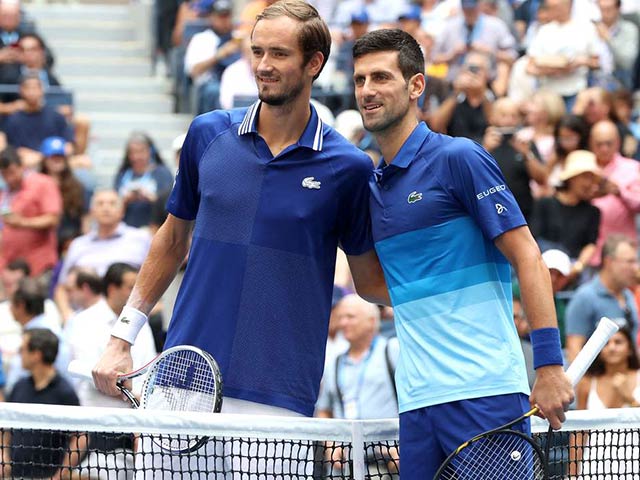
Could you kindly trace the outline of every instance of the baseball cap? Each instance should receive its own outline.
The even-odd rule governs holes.
[[[575,150],[568,154],[563,168],[559,176],[559,180],[563,182],[583,173],[590,172],[598,176],[602,174],[600,168],[598,167],[595,154],[586,150]]]
[[[40,150],[42,154],[46,157],[57,155],[65,156],[65,148],[66,140],[61,137],[53,136],[44,139],[41,145]]]
[[[351,23],[369,23],[369,17],[367,12],[364,9],[359,11],[351,13]]]
[[[232,12],[233,8],[233,7],[232,3],[228,0],[215,0],[210,10],[214,13],[228,13]]]
[[[473,8],[477,7],[478,3],[478,0],[461,0],[461,7],[464,8]]]
[[[410,5],[403,11],[402,11],[398,17],[398,20],[416,20],[420,22],[421,18],[422,8],[418,5]]]
[[[542,257],[549,270],[554,269],[561,273],[562,275],[567,276],[571,273],[571,261],[568,255],[562,251],[558,249],[550,249],[545,251],[542,255]]]

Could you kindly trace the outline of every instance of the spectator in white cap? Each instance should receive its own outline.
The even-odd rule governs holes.
[[[551,247],[561,249],[575,260],[568,275],[571,280],[579,276],[594,254],[599,233],[600,215],[599,209],[590,203],[597,193],[601,177],[601,171],[592,152],[585,150],[575,150],[568,155],[559,177],[561,182],[553,196],[540,198],[534,205],[530,226],[534,236],[543,249]]]

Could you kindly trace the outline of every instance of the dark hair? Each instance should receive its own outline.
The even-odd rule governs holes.
[[[119,262],[110,265],[105,274],[102,280],[103,287],[103,291],[106,295],[109,286],[113,285],[118,287],[122,287],[124,275],[131,272],[137,273],[138,269],[130,264]]]
[[[134,131],[130,135],[126,143],[124,155],[123,159],[117,171],[117,176],[123,173],[132,166],[129,159],[129,148],[132,143],[141,143],[146,145],[149,149],[151,163],[155,163],[157,165],[164,165],[164,162],[159,153],[153,141],[150,136],[143,132]]]
[[[80,218],[85,210],[85,194],[84,187],[75,176],[69,164],[68,158],[64,155],[64,170],[60,173],[59,186],[63,202],[63,211],[70,217],[75,219]],[[47,162],[43,160],[41,164],[40,171],[47,175],[51,175],[47,167]]]
[[[330,54],[331,44],[331,33],[326,23],[320,16],[315,7],[301,0],[280,0],[264,9],[256,18],[256,24],[263,19],[271,19],[286,16],[301,23],[298,33],[299,44],[303,53],[303,65],[306,66],[314,54],[319,51],[323,56],[323,62],[321,67],[314,79],[317,79],[326,64]]]
[[[625,327],[618,329],[619,334],[621,332],[627,341],[629,347],[628,366],[631,370],[640,370],[640,361],[629,329]],[[605,372],[605,365],[600,353],[592,364],[588,371],[592,376],[602,376]]]
[[[23,278],[20,282],[17,289],[14,294],[12,300],[13,304],[23,304],[26,311],[30,314],[34,316],[40,315],[44,313],[44,305],[46,297],[41,284],[36,279],[28,278]]]
[[[4,169],[8,168],[12,165],[22,166],[22,163],[15,149],[11,146],[8,146],[0,152],[0,169]]]
[[[601,262],[604,262],[605,258],[612,257],[614,256],[620,244],[626,244],[630,245],[635,248],[635,243],[633,239],[625,235],[621,234],[610,234],[605,240],[602,248],[601,257]]]
[[[29,277],[31,273],[31,269],[27,261],[23,258],[16,258],[5,265],[5,269],[12,271],[22,271],[25,277]]]
[[[379,29],[366,34],[355,41],[352,51],[354,60],[364,55],[377,52],[394,51],[398,52],[398,65],[404,77],[407,81],[413,76],[419,73],[425,74],[425,63],[423,54],[417,41],[409,34],[399,29]]]
[[[589,126],[582,117],[571,114],[567,114],[560,118],[554,129],[554,137],[556,138],[555,145],[555,152],[558,158],[563,161],[569,152],[564,149],[557,140],[561,128],[569,129],[579,135],[579,141],[576,149],[584,150],[588,150]]]
[[[75,283],[76,287],[81,288],[85,285],[87,285],[91,291],[93,293],[97,295],[103,293],[103,280],[96,272],[83,269],[78,269],[76,275],[76,279]]]
[[[35,39],[38,43],[41,49],[46,50],[46,46],[44,40],[41,36],[34,32],[31,32],[21,35],[19,40],[20,41],[26,38],[31,38]]]
[[[25,330],[24,334],[28,336],[27,347],[30,352],[39,351],[42,355],[42,362],[47,365],[51,365],[55,362],[59,348],[59,342],[58,338],[51,330],[44,328],[35,328]]]

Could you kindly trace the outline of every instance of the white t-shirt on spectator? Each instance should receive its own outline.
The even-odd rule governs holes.
[[[192,78],[193,83],[197,86],[204,84],[212,78],[212,73],[208,70],[195,77],[191,77],[191,71],[196,64],[209,59],[215,55],[220,44],[220,38],[210,28],[194,35],[188,44],[184,59],[184,70],[186,74]]]
[[[253,73],[249,61],[244,58],[240,58],[226,68],[222,74],[220,82],[220,91],[219,98],[222,109],[230,109],[235,107],[235,97],[244,97],[249,98],[253,97],[258,98],[258,91]]]

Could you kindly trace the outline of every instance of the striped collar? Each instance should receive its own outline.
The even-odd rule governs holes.
[[[310,103],[311,116],[305,129],[296,145],[313,149],[315,151],[322,151],[323,145],[324,124],[318,115],[314,106]],[[251,133],[258,133],[257,128],[257,120],[262,101],[258,100],[252,105],[248,109],[238,129],[238,135],[244,135]]]

